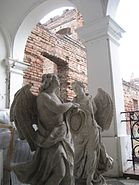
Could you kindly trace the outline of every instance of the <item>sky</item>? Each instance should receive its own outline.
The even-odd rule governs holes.
[[[62,15],[64,10],[69,9],[73,9],[73,7],[61,7],[63,8],[59,8],[52,11],[45,16],[40,20],[40,23],[43,24],[49,20],[49,19],[54,17],[58,15],[60,15],[58,16]]]
[[[127,81],[130,81],[131,77],[135,78],[139,78],[139,51],[138,47],[139,39],[139,19],[138,21],[139,13],[139,0],[120,0],[119,6],[118,7],[116,16],[115,20],[125,31],[124,35],[123,33],[123,38],[121,38],[120,42],[119,53],[119,57],[120,61],[122,78]],[[53,11],[48,14],[42,19],[40,21],[42,24],[49,20],[51,18],[57,15],[61,15],[65,9],[73,9],[73,7],[63,7]]]
[[[139,34],[139,0],[120,0],[120,2],[119,6],[117,10],[116,21],[126,32],[123,34],[123,38],[121,38],[120,43],[119,52],[119,56],[121,68],[121,71],[123,79],[127,81],[130,81],[131,77],[138,78],[139,78]]]

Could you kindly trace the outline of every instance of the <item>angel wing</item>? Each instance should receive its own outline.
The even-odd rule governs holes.
[[[34,151],[36,148],[35,139],[36,133],[32,125],[35,124],[37,125],[37,105],[36,100],[37,96],[33,95],[30,90],[31,86],[32,85],[26,85],[16,92],[13,102],[11,106],[10,113],[10,121],[14,121],[19,134],[20,139],[24,140],[25,139],[26,139],[32,151]]]
[[[94,115],[95,115],[95,118],[98,124],[102,129],[103,130],[108,130],[110,127],[113,115],[113,103],[111,98],[108,93],[107,93],[103,90],[100,88],[99,87],[97,94],[94,99],[95,104],[97,109]]]

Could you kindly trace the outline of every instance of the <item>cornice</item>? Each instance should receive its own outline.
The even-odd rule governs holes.
[[[105,16],[105,17],[96,20],[92,22],[86,23],[85,23],[83,27],[78,29],[78,32],[80,37],[83,41],[85,43],[102,38],[102,37],[109,38],[114,42],[119,45],[118,41],[119,41],[122,36],[122,35],[125,31],[109,16]]]
[[[10,73],[8,72],[12,73],[10,72],[16,73],[22,75],[23,75],[25,70],[29,67],[29,63],[28,65],[27,63],[17,60],[18,59],[8,58],[6,59],[5,60],[5,64],[7,67],[7,72]]]
[[[7,60],[7,64],[10,68],[15,69],[21,70],[22,71],[26,70],[29,66],[30,65],[22,61],[17,60],[17,59],[10,58],[8,59]]]

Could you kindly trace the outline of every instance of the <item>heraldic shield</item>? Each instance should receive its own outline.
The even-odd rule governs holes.
[[[86,116],[84,111],[80,109],[76,110],[73,110],[68,112],[66,116],[66,120],[68,123],[70,127],[71,134],[77,135],[76,134],[80,133],[80,132],[83,128],[85,126],[86,120]]]

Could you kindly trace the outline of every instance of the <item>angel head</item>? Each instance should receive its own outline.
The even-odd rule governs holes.
[[[76,95],[83,94],[84,94],[84,88],[85,88],[82,82],[78,81],[74,81],[72,84],[72,88],[74,91]]]
[[[49,74],[43,74],[42,79],[42,84],[40,88],[40,92],[50,90],[57,90],[55,89],[59,88],[60,84],[59,80],[57,76],[58,75],[56,75],[52,73],[47,73]]]

